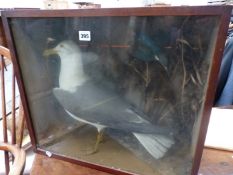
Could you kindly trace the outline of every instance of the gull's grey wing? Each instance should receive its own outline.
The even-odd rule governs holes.
[[[70,112],[75,115],[89,122],[94,123],[101,124],[114,129],[119,129],[124,131],[133,132],[143,133],[158,134],[168,134],[172,131],[166,128],[153,125],[146,120],[142,114],[139,114],[133,110],[132,106],[124,101],[122,97],[111,91],[97,84],[91,82],[87,82],[81,86],[77,87],[75,91],[71,92],[56,88],[53,90],[54,94],[63,107]]]

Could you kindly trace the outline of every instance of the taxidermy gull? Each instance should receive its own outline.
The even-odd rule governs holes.
[[[102,82],[91,79],[84,71],[83,57],[89,57],[84,54],[91,54],[89,53],[82,52],[77,44],[70,40],[61,41],[55,48],[45,50],[43,55],[47,57],[52,54],[58,54],[61,60],[61,68],[59,78],[59,88],[54,88],[53,92],[58,101],[62,105],[69,116],[79,121],[93,126],[98,130],[98,134],[93,153],[98,150],[98,145],[101,140],[104,128],[108,127],[116,130],[121,130],[132,133],[142,145],[148,153],[156,159],[162,158],[168,150],[174,143],[174,141],[171,135],[171,131],[167,128],[153,125],[145,119],[145,115],[141,112],[137,111],[134,108],[115,92],[105,87]]]

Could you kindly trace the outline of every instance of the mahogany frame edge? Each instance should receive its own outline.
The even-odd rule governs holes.
[[[47,151],[41,148],[37,148],[35,152],[39,154],[47,156],[50,158],[53,158],[65,161],[79,165],[85,167],[93,169],[104,172],[117,175],[141,175],[139,174],[133,173],[122,170],[119,169],[119,170],[115,168],[111,168],[103,165],[92,163],[79,159],[75,159],[71,157],[62,155],[56,153],[52,153],[52,154],[48,156]]]
[[[35,133],[33,129],[33,123],[30,116],[29,116],[30,114],[28,106],[28,102],[26,98],[26,94],[22,78],[20,67],[17,59],[16,48],[13,41],[11,37],[11,33],[9,25],[8,20],[5,16],[2,15],[2,20],[6,37],[8,48],[9,48],[12,60],[13,67],[18,85],[20,93],[20,96],[24,110],[25,120],[26,118],[27,125],[29,132],[29,134],[31,139],[32,145],[34,148],[35,151],[36,147],[36,137]]]
[[[217,87],[216,83],[218,78],[218,74],[220,69],[221,62],[224,50],[228,27],[231,15],[232,8],[228,8],[221,16],[219,28],[217,35],[216,42],[214,50],[212,65],[210,68],[208,81],[207,83],[207,87],[205,96],[206,96],[204,103],[202,112],[200,115],[201,117],[200,128],[197,139],[198,138],[196,146],[194,158],[193,160],[192,175],[197,175],[199,169],[203,151],[205,139],[208,127],[209,119],[210,121],[211,108],[213,107],[213,103]]]
[[[2,11],[2,16],[9,17],[14,17],[18,18],[23,17],[47,17],[45,18],[52,17],[79,17],[102,16],[135,16],[133,15],[142,16],[160,16],[158,15],[164,16],[173,15],[177,16],[192,15],[221,15],[226,12],[225,11],[226,8],[231,8],[231,6],[162,6],[158,7],[147,7],[125,8],[111,8],[83,9],[74,9],[52,10],[22,10],[6,11]]]

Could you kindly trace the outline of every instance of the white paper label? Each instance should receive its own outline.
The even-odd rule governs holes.
[[[48,151],[45,152],[48,157],[52,157],[52,153]]]
[[[91,32],[89,31],[79,31],[79,40],[82,41],[91,41]]]

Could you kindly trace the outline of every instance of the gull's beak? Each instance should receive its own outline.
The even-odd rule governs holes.
[[[45,57],[49,57],[51,55],[57,55],[58,53],[56,49],[54,48],[50,49],[46,49],[43,53],[44,58]]]

